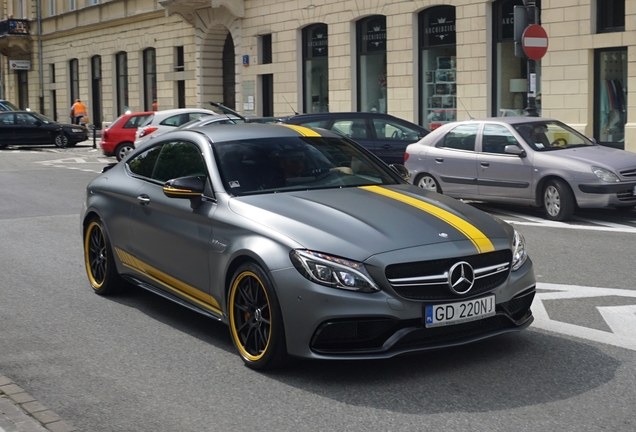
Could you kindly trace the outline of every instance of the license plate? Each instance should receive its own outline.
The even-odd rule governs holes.
[[[459,302],[425,306],[424,319],[425,317],[425,327],[433,327],[457,324],[481,319],[495,315],[495,296],[492,295],[487,297]]]

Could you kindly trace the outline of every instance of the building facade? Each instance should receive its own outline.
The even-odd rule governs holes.
[[[208,101],[221,102],[245,115],[282,116],[295,112],[376,111],[387,112],[432,129],[445,122],[463,118],[522,114],[528,103],[528,88],[535,97],[540,115],[560,119],[600,142],[636,152],[636,110],[630,108],[636,99],[630,92],[636,82],[636,0],[364,0],[127,0],[9,0],[2,3],[0,96],[65,121],[72,101],[79,98],[87,102],[90,120],[98,126],[126,111],[198,106],[209,107]],[[528,4],[536,4],[536,20],[548,33],[548,49],[530,74],[520,44],[515,42],[515,11]]]

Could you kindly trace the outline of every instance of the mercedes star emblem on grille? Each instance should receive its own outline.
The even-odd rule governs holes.
[[[471,289],[474,283],[475,279],[474,271],[471,265],[464,260],[453,265],[448,272],[448,284],[451,291],[456,294],[465,294]]]

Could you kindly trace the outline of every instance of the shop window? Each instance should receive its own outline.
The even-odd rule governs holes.
[[[328,44],[327,31],[328,29],[326,24],[316,24],[305,28],[302,33],[303,43],[303,49],[302,53],[303,59],[303,112],[309,113],[320,112],[328,112],[328,95],[329,91],[328,74]]]
[[[493,3],[493,75],[492,80],[494,93],[492,100],[492,116],[504,116],[525,115],[527,104],[527,58],[515,57],[514,32],[514,6],[524,6],[523,0],[498,0]],[[541,61],[535,61],[536,85],[536,99],[537,111],[540,116],[541,110]],[[536,5],[539,10],[541,2],[537,1]]]
[[[143,51],[143,68],[144,80],[143,84],[144,92],[144,110],[148,111],[153,110],[157,103],[157,93],[156,70],[156,53],[154,48],[148,48]]]
[[[25,109],[29,108],[28,87],[28,75],[27,71],[23,70],[17,70],[18,80],[18,103],[21,110],[25,110]]]
[[[595,109],[594,136],[599,143],[605,144],[615,147],[624,148],[624,142],[625,124],[627,120],[627,71],[628,65],[626,48],[614,48],[595,51],[595,96]]]
[[[223,104],[228,107],[234,110],[236,109],[236,70],[235,61],[236,63],[235,49],[232,34],[228,31],[224,44],[222,60],[223,68]]]
[[[456,43],[455,20],[455,6],[439,6],[426,9],[418,15],[419,20],[420,84],[420,124],[431,130],[435,129],[442,124],[457,120],[456,81]]]
[[[625,31],[625,0],[597,0],[596,6],[597,8],[597,33]]]
[[[129,111],[129,96],[128,81],[127,58],[127,52],[120,52],[116,54],[116,76],[117,108],[117,114],[118,116]]]
[[[357,21],[357,60],[358,64],[357,71],[357,110],[363,112],[376,112],[387,113],[387,67],[386,52],[387,48],[386,41],[386,16],[376,15]]]
[[[102,112],[102,60],[101,56],[97,55],[91,58],[91,73],[92,77],[91,88],[91,95],[92,95],[90,107],[92,113],[90,118],[95,126],[99,129],[101,129]]]

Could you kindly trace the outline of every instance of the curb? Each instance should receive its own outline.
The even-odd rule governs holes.
[[[0,375],[0,432],[72,432],[78,430],[61,419],[57,414],[38,402],[28,393],[16,384],[8,377]]]

